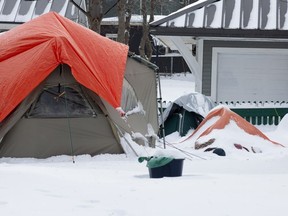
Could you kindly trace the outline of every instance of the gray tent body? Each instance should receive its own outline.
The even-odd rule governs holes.
[[[134,56],[127,59],[125,75],[125,82],[135,91],[132,95],[128,92],[127,88],[123,88],[122,94],[126,96],[122,101],[136,101],[142,103],[144,112],[137,112],[125,117],[121,117],[118,111],[111,106],[97,95],[77,82],[72,75],[69,66],[65,65],[58,67],[32,92],[25,99],[0,125],[0,157],[24,157],[45,158],[58,155],[75,155],[88,154],[92,156],[99,154],[109,153],[114,154],[123,153],[126,147],[123,148],[123,144],[120,139],[124,133],[128,133],[131,135],[138,133],[142,134],[145,139],[140,141],[136,139],[133,141],[143,144],[154,145],[146,142],[153,142],[153,134],[151,134],[151,127],[156,134],[158,129],[157,113],[156,82],[153,65],[148,66],[140,62],[138,58]],[[128,108],[123,106],[123,109],[131,109],[132,102]]]

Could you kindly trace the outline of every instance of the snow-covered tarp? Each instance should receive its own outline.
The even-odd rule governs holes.
[[[173,106],[173,104],[176,104],[181,107],[190,112],[194,112],[204,117],[208,114],[211,109],[215,107],[215,103],[208,97],[202,94],[197,92],[193,92],[185,95],[183,95],[171,103],[169,105],[165,110],[163,113],[163,119],[164,123],[165,121],[168,117]],[[160,120],[160,124],[162,124],[161,118]]]

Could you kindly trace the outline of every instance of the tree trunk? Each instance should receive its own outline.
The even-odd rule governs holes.
[[[147,15],[146,0],[142,0],[141,11],[143,19],[142,26],[142,37],[140,42],[139,49],[140,56],[146,59],[147,59],[145,51],[145,47],[148,34],[149,28],[148,30]]]
[[[125,20],[126,4],[126,0],[119,0],[117,4],[118,21],[118,28],[117,41],[121,43],[125,43]]]
[[[136,0],[128,0],[127,3],[126,8],[126,12],[125,29],[125,44],[127,45],[129,44],[130,36],[130,24],[132,13],[132,9],[134,5],[135,1]]]
[[[153,52],[151,43],[149,37],[149,24],[147,21],[147,13],[146,0],[142,0],[142,6],[141,13],[142,11],[143,21],[142,26],[143,32],[142,37],[140,43],[139,50],[140,56],[148,60],[150,60],[152,56],[152,52]],[[154,16],[155,0],[151,0],[150,3],[150,17],[149,22],[154,20]]]
[[[101,23],[103,16],[103,0],[89,0],[89,8],[88,10],[90,14],[90,16],[88,16],[88,20],[90,25],[90,29],[100,34],[101,28]]]
[[[100,33],[101,22],[103,17],[103,0],[89,0],[87,3],[87,11],[84,9],[73,0],[70,0],[71,3],[76,7],[83,13],[87,16],[90,29],[98,33]]]
[[[154,20],[154,16],[155,6],[155,2],[156,4],[155,0],[151,0],[150,5],[150,16],[149,23],[153,22]]]

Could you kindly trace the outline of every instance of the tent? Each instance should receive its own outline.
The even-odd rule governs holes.
[[[262,148],[264,146],[260,143],[266,143],[267,145],[282,146],[283,148],[283,145],[274,141],[270,139],[258,129],[240,116],[232,111],[227,107],[218,106],[209,112],[209,113],[193,133],[187,138],[183,142],[191,142],[192,139],[195,143],[195,149],[212,149],[220,147],[227,148],[243,149],[246,151],[250,151],[255,152],[258,147]],[[253,140],[253,143],[248,141],[252,139],[245,139],[246,135],[258,138]],[[223,130],[229,125],[233,127],[233,131]],[[241,132],[242,136],[241,137],[235,136],[235,131]],[[230,143],[232,146],[223,146],[223,143]],[[220,136],[222,139],[217,140]]]
[[[123,153],[128,147],[123,145],[124,134],[140,134],[144,137],[135,136],[134,142],[152,145],[154,133],[158,130],[156,93],[155,66],[134,55],[128,56],[128,47],[124,45],[105,38],[90,30],[65,18],[54,12],[50,12],[17,27],[0,36],[0,157],[26,157],[45,158],[51,156],[64,154],[69,155],[112,153]]]
[[[182,96],[178,98],[173,102],[169,104],[163,113],[163,118],[164,125],[165,135],[169,135],[177,130],[181,136],[185,136],[190,129],[196,129],[201,122],[208,113],[215,105],[211,99],[200,93],[194,92],[195,93],[190,93]],[[159,118],[160,126],[163,125],[162,121]],[[161,133],[161,130],[158,132]]]

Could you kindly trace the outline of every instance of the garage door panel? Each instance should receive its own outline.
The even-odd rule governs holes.
[[[213,54],[213,58],[217,57],[217,61],[212,61],[217,63],[216,67],[212,65],[214,69],[212,72],[214,79],[212,82],[214,82],[214,96],[218,102],[241,101],[287,101],[288,83],[288,50],[282,50],[278,52],[271,52],[271,50],[265,49],[259,49],[253,53],[253,49],[239,49],[233,48],[233,51],[227,47],[222,49],[216,50],[217,54]]]

